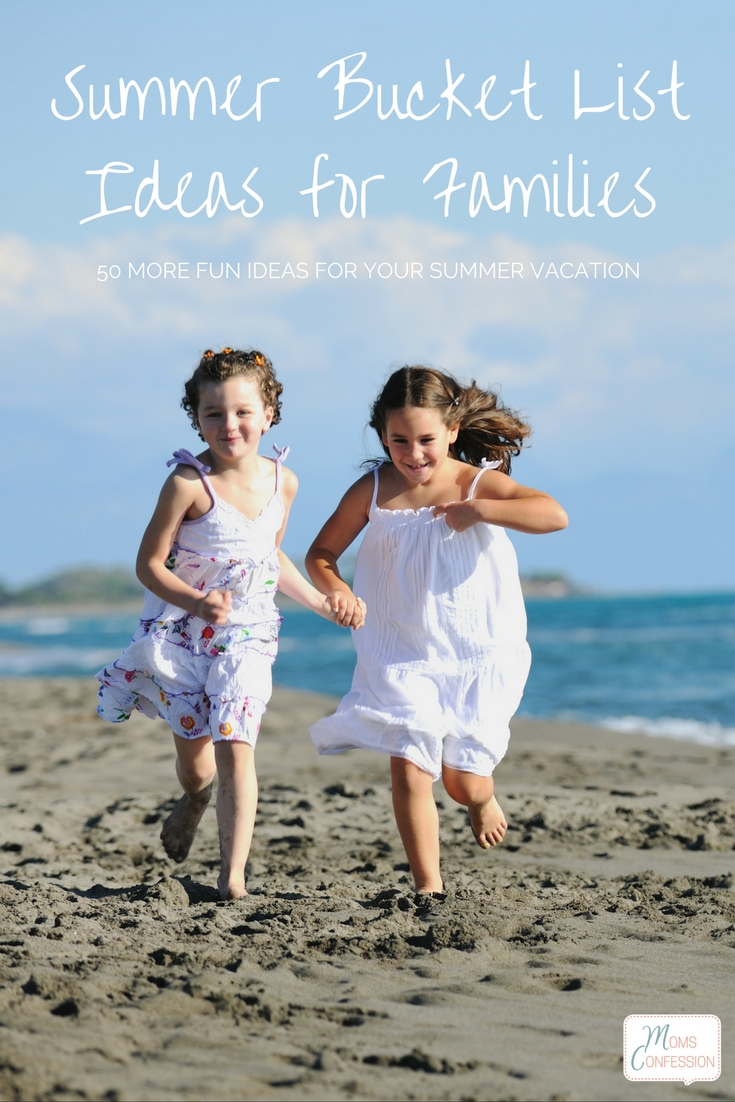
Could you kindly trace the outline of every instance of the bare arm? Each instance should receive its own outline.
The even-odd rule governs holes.
[[[500,471],[490,470],[483,475],[478,485],[476,497],[470,500],[435,506],[434,515],[444,515],[448,525],[461,532],[480,521],[531,534],[543,534],[564,529],[568,523],[567,513],[550,495],[520,484]]]
[[[301,573],[280,548],[281,543],[286,527],[290,508],[298,488],[298,482],[294,473],[283,468],[282,475],[281,494],[286,511],[282,527],[278,534],[276,541],[279,551],[280,572],[279,590],[310,610],[345,627],[359,628],[364,622],[364,604],[355,602],[350,607],[344,602],[335,602],[330,594],[325,594],[316,589]]]
[[[163,600],[207,621],[219,625],[225,625],[231,606],[231,593],[220,590],[213,590],[204,595],[179,578],[165,566],[181,522],[193,504],[201,504],[202,493],[206,494],[198,474],[191,478],[177,468],[164,484],[152,518],[143,536],[136,563],[136,574],[143,585]]]
[[[368,523],[368,515],[374,476],[370,473],[364,476],[347,491],[337,508],[318,534],[306,556],[306,566],[317,589],[331,599],[334,607],[347,608],[353,607],[358,600],[341,575],[336,562]]]

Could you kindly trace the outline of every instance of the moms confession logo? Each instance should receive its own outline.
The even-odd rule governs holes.
[[[634,1081],[680,1081],[688,1085],[695,1081],[709,1081],[718,1079],[721,1072],[721,1023],[716,1015],[675,1015],[630,1015],[624,1021],[624,1072],[627,1079]]]

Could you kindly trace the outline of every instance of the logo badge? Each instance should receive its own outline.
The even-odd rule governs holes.
[[[710,1081],[718,1079],[721,1073],[721,1021],[716,1015],[648,1015],[634,1014],[624,1020],[624,1073],[628,1080],[656,1082],[678,1081],[688,1085],[695,1081]]]

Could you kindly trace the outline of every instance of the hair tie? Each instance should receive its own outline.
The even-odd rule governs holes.
[[[265,366],[265,357],[259,353],[254,356],[254,363],[258,366]]]
[[[223,347],[222,350],[222,354],[225,355],[231,354],[234,350],[230,347]]]
[[[206,358],[213,358],[215,354],[210,348],[203,353],[203,359]]]

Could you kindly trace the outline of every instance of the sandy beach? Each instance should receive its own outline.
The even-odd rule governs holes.
[[[87,680],[1,680],[0,847],[0,1097],[4,1099],[484,1099],[507,1100],[735,1098],[732,1040],[735,1023],[735,799],[735,752],[662,739],[634,738],[583,726],[519,720],[496,782],[511,826],[504,846],[485,854],[474,845],[465,814],[439,788],[447,901],[426,906],[415,901],[390,808],[387,759],[359,753],[319,759],[306,735],[307,724],[334,706],[332,698],[278,689],[257,749],[261,794],[246,900],[220,904],[213,889],[218,865],[214,811],[208,810],[188,861],[178,866],[166,859],[157,837],[177,793],[169,731],[139,715],[120,727],[95,718],[95,686]],[[715,1013],[723,1020],[723,1075],[717,1083],[630,1084],[622,1074],[622,1022],[631,1013]]]

